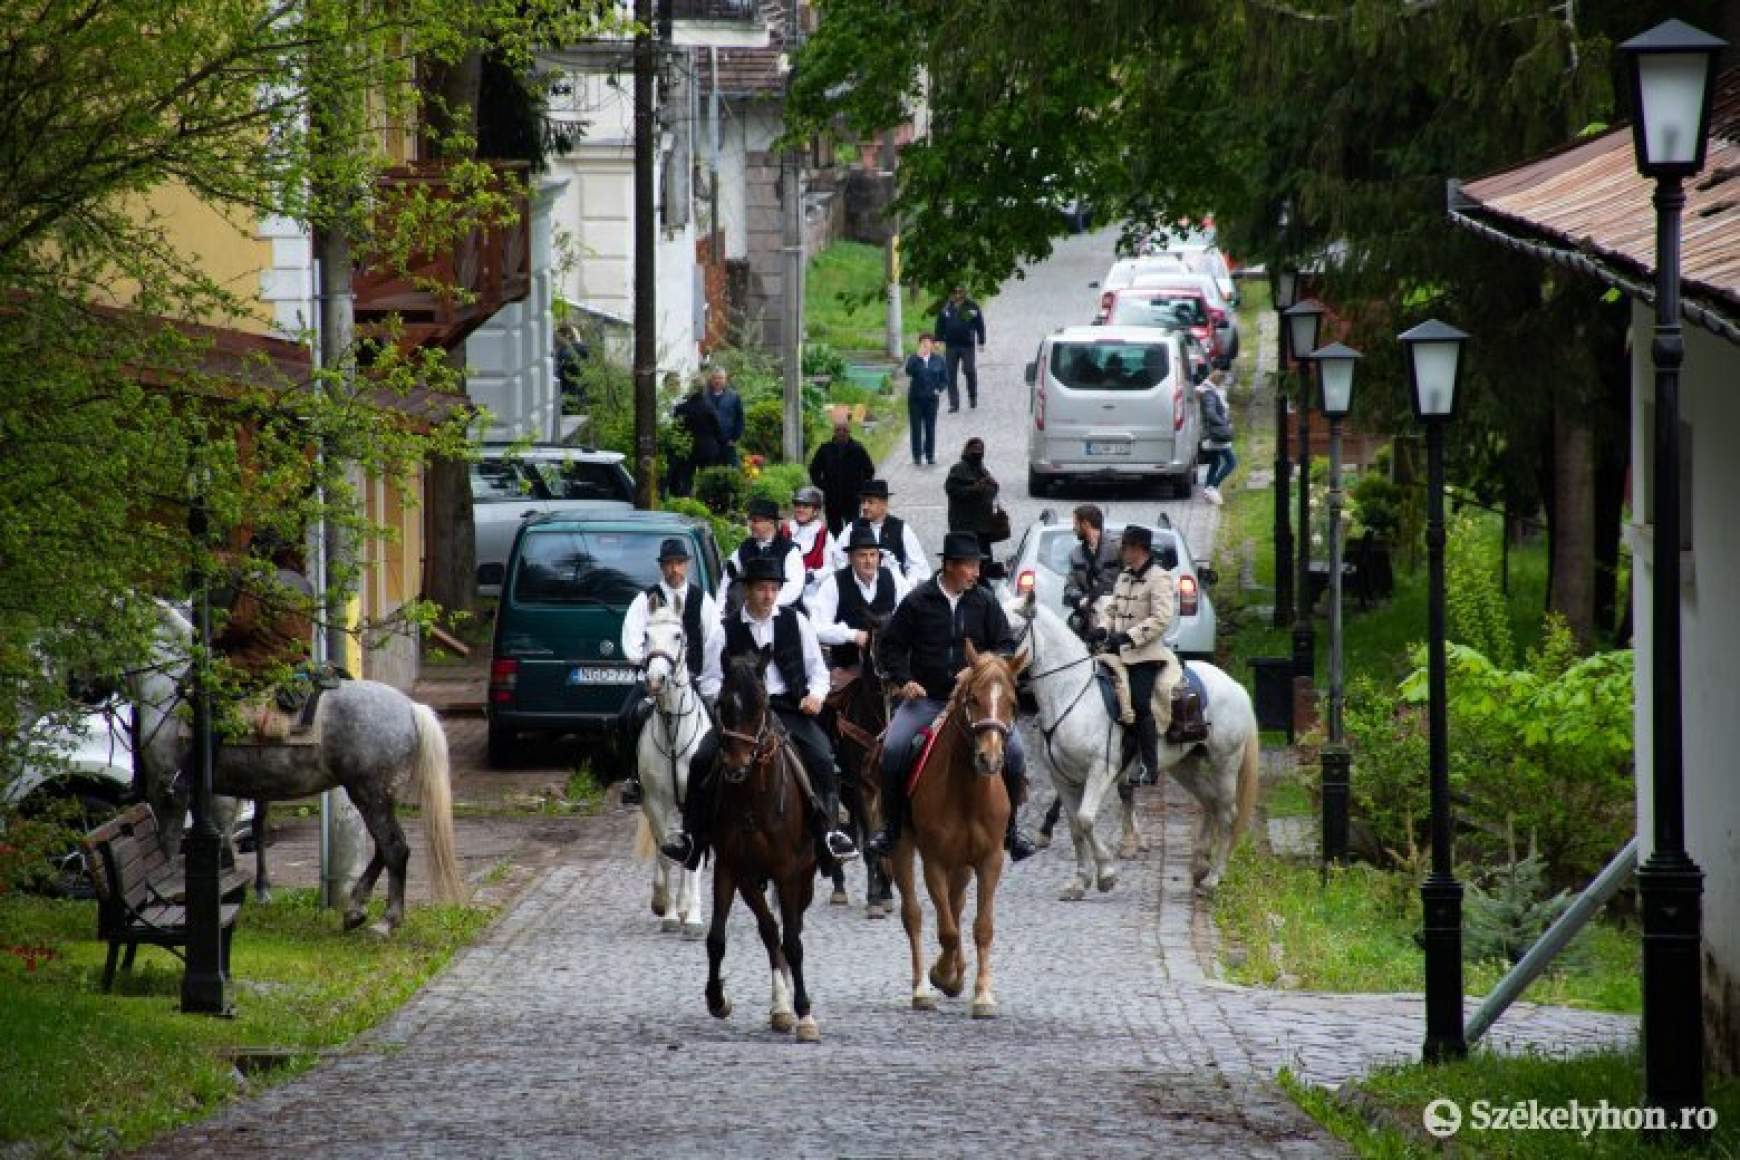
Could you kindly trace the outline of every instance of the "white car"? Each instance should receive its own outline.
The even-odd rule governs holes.
[[[1184,335],[1175,330],[1128,326],[1076,326],[1062,329],[1043,339],[1035,360],[1026,367],[1031,417],[1028,442],[1028,491],[1036,498],[1067,477],[1116,481],[1155,481],[1169,485],[1175,496],[1191,495],[1198,455],[1200,420],[1195,386],[1207,369],[1194,370]]]
[[[1151,527],[1156,560],[1172,574],[1175,583],[1176,611],[1174,622],[1162,639],[1181,658],[1212,660],[1215,651],[1216,615],[1207,590],[1218,579],[1212,567],[1196,564],[1186,539],[1175,531],[1163,512]],[[1033,590],[1039,602],[1067,620],[1070,610],[1063,599],[1070,569],[1069,558],[1078,541],[1070,524],[1059,523],[1055,512],[1048,507],[1026,530],[1008,562],[1008,584],[1018,596]],[[1115,540],[1122,535],[1125,524],[1107,524],[1103,534]]]
[[[497,596],[515,535],[526,518],[551,513],[630,511],[634,509],[634,481],[624,466],[624,456],[617,452],[587,450],[563,445],[484,444],[470,474],[474,517],[478,592]]]

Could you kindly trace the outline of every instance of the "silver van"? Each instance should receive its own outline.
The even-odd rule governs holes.
[[[1043,339],[1034,362],[1026,367],[1030,407],[1028,494],[1038,498],[1065,478],[1162,482],[1178,498],[1189,498],[1194,483],[1200,423],[1195,380],[1206,375],[1206,365],[1193,370],[1182,334],[1150,327],[1089,325],[1064,328]]]

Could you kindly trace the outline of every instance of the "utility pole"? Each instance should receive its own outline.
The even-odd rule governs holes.
[[[885,268],[887,303],[885,315],[885,347],[887,356],[898,361],[903,352],[903,337],[902,298],[900,283],[899,221],[891,200],[897,193],[897,164],[896,129],[890,128],[884,132],[882,144],[882,166],[889,180],[891,201],[886,213],[889,232],[885,247]]]
[[[634,90],[634,344],[633,375],[635,428],[635,507],[644,510],[653,508],[656,497],[656,254],[654,175],[655,162],[654,107],[656,57],[654,37],[655,21],[653,0],[635,0],[634,12],[637,29],[633,44]]]
[[[800,463],[804,460],[801,359],[803,253],[802,248],[803,203],[801,154],[795,143],[787,149],[783,159],[781,188],[784,212],[783,329],[784,379],[784,408],[782,430],[782,451],[785,462]],[[797,51],[800,44],[798,0],[786,0],[786,110],[791,108]]]

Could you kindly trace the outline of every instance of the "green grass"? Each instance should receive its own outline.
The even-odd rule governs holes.
[[[313,890],[284,890],[268,905],[245,905],[231,955],[235,1019],[190,1016],[178,1012],[181,964],[161,948],[141,948],[132,975],[120,975],[113,995],[99,990],[105,945],[94,941],[95,905],[8,895],[0,900],[0,988],[0,1141],[29,1141],[48,1152],[135,1148],[155,1135],[206,1115],[237,1092],[224,1050],[271,1048],[296,1053],[286,1065],[249,1082],[276,1082],[310,1067],[320,1049],[336,1047],[383,1020],[483,929],[493,912],[479,907],[414,906],[392,939],[340,931],[338,912],[318,909]],[[21,948],[41,948],[46,956],[28,961]]]
[[[1271,785],[1263,797],[1264,812],[1269,819],[1300,817],[1315,817],[1317,810],[1310,792],[1301,780],[1296,777],[1279,781]]]
[[[1483,1100],[1491,1107],[1512,1107],[1532,1101],[1541,1109],[1568,1107],[1574,1100],[1581,1108],[1594,1108],[1603,1101],[1616,1110],[1642,1106],[1641,1063],[1637,1052],[1606,1051],[1575,1055],[1535,1053],[1501,1055],[1480,1051],[1463,1061],[1433,1066],[1418,1064],[1382,1067],[1356,1083],[1356,1090],[1382,1111],[1385,1126],[1375,1126],[1327,1093],[1284,1073],[1280,1082],[1301,1107],[1365,1158],[1424,1157],[1440,1153],[1427,1145],[1421,1127],[1424,1108],[1435,1099],[1455,1100],[1462,1114],[1462,1129],[1449,1142],[1461,1153],[1486,1157],[1526,1157],[1530,1160],[1678,1155],[1668,1140],[1652,1140],[1629,1130],[1595,1130],[1586,1135],[1574,1130],[1482,1130],[1476,1123],[1475,1104]],[[1698,1154],[1733,1157],[1740,1154],[1740,1081],[1712,1080],[1706,1099],[1717,1115],[1718,1127]],[[1408,1134],[1389,1124],[1409,1126]]]
[[[842,352],[884,351],[885,347],[885,261],[883,248],[853,241],[835,242],[816,255],[808,266],[805,284],[805,329],[807,341],[827,344]],[[929,329],[934,319],[927,300],[908,288],[902,298],[903,351],[914,350],[918,333]]]
[[[1244,959],[1228,972],[1233,981],[1249,985],[1273,986],[1285,974],[1296,977],[1299,989],[1338,992],[1413,992],[1423,990],[1423,957],[1412,936],[1421,925],[1417,877],[1360,864],[1333,868],[1325,881],[1316,865],[1267,856],[1246,843],[1235,853],[1213,907],[1219,929],[1243,950]],[[1640,942],[1636,931],[1599,921],[1586,928],[1573,945],[1576,952],[1570,965],[1547,972],[1522,997],[1531,1002],[1628,1013],[1640,1012]],[[1507,970],[1505,962],[1467,962],[1464,982],[1469,995],[1486,995]]]

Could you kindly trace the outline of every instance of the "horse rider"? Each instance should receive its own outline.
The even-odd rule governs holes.
[[[1068,620],[1079,636],[1088,629],[1095,604],[1111,591],[1121,567],[1119,542],[1104,536],[1104,514],[1096,504],[1082,504],[1073,510],[1073,523],[1078,542],[1070,552],[1064,599],[1070,611]]]
[[[815,632],[806,615],[777,602],[786,580],[781,566],[768,556],[750,559],[745,570],[746,593],[743,608],[725,618],[722,631],[709,637],[698,688],[710,706],[722,688],[725,665],[739,657],[754,657],[760,650],[771,647],[772,656],[763,678],[770,709],[801,760],[813,795],[811,826],[822,869],[856,857],[859,852],[850,837],[838,829],[839,798],[831,745],[816,720],[829,688],[828,673]],[[667,859],[697,870],[706,842],[716,789],[716,759],[692,764],[689,791],[684,804],[683,830],[660,846]]]
[[[861,512],[859,519],[843,529],[833,542],[831,553],[832,566],[836,569],[847,565],[848,544],[852,527],[863,525],[869,527],[876,535],[880,548],[911,586],[916,587],[931,576],[931,570],[917,535],[903,520],[889,514],[889,489],[885,480],[873,479],[864,484],[860,494]]]
[[[905,780],[910,766],[914,739],[942,714],[960,673],[967,667],[965,648],[969,641],[980,651],[1010,654],[1015,649],[1014,635],[998,599],[978,582],[982,556],[977,535],[957,532],[946,535],[939,574],[917,585],[901,603],[877,643],[877,660],[899,703],[887,727],[882,769],[886,825],[868,844],[868,852],[879,857],[891,854],[897,844],[906,807]],[[1011,806],[1005,843],[1013,860],[1021,861],[1036,851],[1031,839],[1018,828],[1017,819],[1025,765],[1019,730],[1011,730],[1006,745],[1003,775]]]
[[[698,679],[703,667],[706,643],[723,630],[714,598],[688,577],[691,557],[687,541],[682,536],[663,539],[658,556],[660,580],[635,596],[628,608],[623,623],[620,646],[624,659],[643,667],[647,656],[646,629],[656,602],[668,608],[680,600],[685,643],[685,662],[692,678]],[[619,721],[622,753],[628,756],[624,763],[629,770],[622,787],[621,800],[624,805],[637,805],[642,799],[642,790],[631,755],[654,703],[642,682],[626,701]]]
[[[849,564],[830,573],[822,581],[812,605],[812,616],[819,642],[829,647],[829,663],[832,670],[853,669],[861,663],[871,616],[889,617],[911,589],[902,574],[883,563],[880,545],[874,532],[867,527],[853,527],[848,542]]]
[[[804,573],[804,590],[799,611],[811,611],[818,588],[827,572],[830,554],[830,538],[826,521],[823,517],[825,498],[821,489],[814,486],[803,486],[794,493],[792,505],[793,519],[784,529],[784,534],[795,544]]]
[[[749,535],[725,561],[716,598],[726,616],[731,612],[730,590],[732,583],[744,583],[748,563],[757,558],[770,559],[780,570],[782,581],[777,600],[779,607],[798,606],[803,597],[805,584],[801,554],[792,540],[784,535],[780,524],[778,504],[769,499],[757,498],[749,501],[747,508]]]
[[[1133,523],[1123,529],[1120,550],[1123,567],[1110,592],[1098,604],[1098,626],[1090,634],[1090,641],[1104,650],[1115,654],[1126,670],[1145,779],[1158,775],[1158,740],[1170,723],[1170,693],[1182,674],[1178,661],[1162,638],[1173,622],[1175,610],[1174,578],[1154,559],[1151,528]]]

